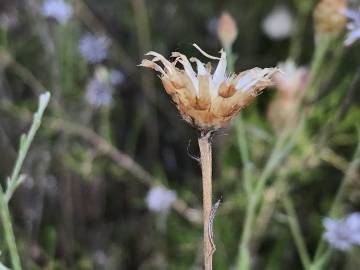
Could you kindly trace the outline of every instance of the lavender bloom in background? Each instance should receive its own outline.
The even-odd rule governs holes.
[[[262,22],[262,28],[265,34],[270,38],[274,40],[278,40],[283,39],[290,37],[293,31],[293,17],[288,8],[282,6],[278,6],[273,9],[265,18]]]
[[[108,55],[108,50],[110,45],[110,41],[107,37],[103,36],[99,36],[88,33],[88,34],[83,35],[83,36],[80,41],[79,45],[79,49],[80,53],[84,59],[90,63],[98,63],[106,59]]]
[[[353,232],[352,239],[353,244],[356,245],[360,245],[360,213],[358,212],[350,214],[349,214],[346,219],[346,223],[350,231]]]
[[[324,228],[325,226],[326,231],[323,236],[334,248],[344,251],[351,249],[353,245],[360,245],[360,213],[354,213],[349,215],[343,219],[337,219],[325,218],[323,222]]]
[[[106,83],[95,78],[94,78],[92,79],[91,79],[86,88],[86,98],[89,104],[92,106],[97,108],[103,106],[108,106],[111,104],[112,100],[112,94],[113,90],[110,85],[106,84]]]
[[[174,191],[165,189],[165,188],[158,186],[154,187],[152,187],[149,191],[146,197],[146,203],[148,207],[151,211],[158,212],[165,212],[169,209],[176,199],[176,194]]]
[[[343,15],[352,21],[347,24],[347,28],[349,31],[344,42],[345,45],[348,46],[352,44],[357,40],[360,39],[360,12],[359,10],[345,9],[342,13]]]
[[[112,100],[113,88],[109,80],[108,71],[103,67],[98,67],[95,71],[95,75],[89,82],[86,88],[86,99],[88,103],[92,106],[96,108],[103,106],[108,106],[111,104]]]
[[[48,0],[43,3],[43,4],[41,8],[41,14],[46,17],[53,18],[59,23],[61,24],[65,24],[70,18],[72,16],[73,10],[71,5],[67,3],[62,0]]]
[[[110,83],[115,86],[116,85],[122,84],[123,83],[125,79],[125,75],[119,70],[115,69],[112,69],[110,72]]]

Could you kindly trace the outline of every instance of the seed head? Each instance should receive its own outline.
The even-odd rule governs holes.
[[[189,59],[184,55],[178,52],[172,52],[171,58],[174,60],[170,61],[160,54],[152,51],[145,55],[152,56],[152,60],[143,60],[140,66],[150,68],[159,72],[165,90],[171,97],[184,119],[191,124],[201,130],[215,130],[227,126],[240,110],[250,104],[261,91],[267,87],[273,84],[272,76],[279,70],[276,68],[268,68],[262,69],[257,67],[240,73],[228,75],[225,73],[227,65],[226,53],[222,49],[220,52],[220,58],[211,56],[204,52],[195,44],[193,45],[205,56],[210,59],[218,60],[218,64],[213,74],[211,71],[211,64],[204,65],[199,59],[193,57]],[[197,68],[197,72],[195,72],[190,62],[196,63]],[[159,62],[164,66],[160,67]]]

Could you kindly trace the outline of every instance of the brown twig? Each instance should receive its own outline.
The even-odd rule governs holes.
[[[209,225],[212,206],[212,150],[210,141],[209,141],[211,133],[210,132],[201,135],[201,136],[198,140],[200,152],[200,158],[202,174],[203,196],[203,224],[204,258],[205,270],[212,270],[213,246],[211,242],[211,233],[209,233]]]

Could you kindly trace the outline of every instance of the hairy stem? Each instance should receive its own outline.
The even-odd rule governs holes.
[[[210,216],[212,205],[212,152],[211,145],[209,141],[210,133],[205,133],[207,134],[201,136],[198,141],[200,150],[201,166],[202,173],[203,195],[203,224],[204,258],[205,270],[212,270],[212,245],[210,240],[209,227]]]

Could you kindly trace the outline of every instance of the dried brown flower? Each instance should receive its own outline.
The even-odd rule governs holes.
[[[315,29],[316,35],[333,35],[339,33],[343,29],[345,25],[347,20],[341,13],[347,6],[347,0],[321,0],[316,7],[314,11],[314,17]]]
[[[205,66],[199,59],[192,57],[189,61],[186,56],[178,52],[173,52],[171,56],[174,60],[170,62],[160,54],[152,51],[146,54],[153,57],[151,60],[144,59],[140,65],[141,66],[153,69],[161,73],[160,77],[166,91],[172,98],[184,119],[201,130],[215,130],[226,126],[235,115],[243,108],[250,104],[263,89],[273,84],[272,77],[278,70],[277,68],[255,68],[242,72],[238,74],[226,75],[227,60],[225,50],[221,50],[221,58],[211,56],[204,52],[195,44],[194,45],[199,51],[208,58],[218,60],[219,62],[213,74],[211,72],[211,66],[209,63]],[[194,71],[190,61],[196,63],[197,69],[197,73]],[[158,62],[162,63],[163,67],[159,66]],[[177,67],[181,64],[182,68]]]
[[[275,97],[269,105],[267,115],[268,120],[276,133],[281,133],[283,129],[295,127],[298,123],[299,117],[299,105],[305,92],[306,87],[309,79],[309,71],[304,67],[299,67],[291,60],[287,60],[286,62],[278,64],[282,72],[274,75],[273,79],[276,83],[277,93]]]

